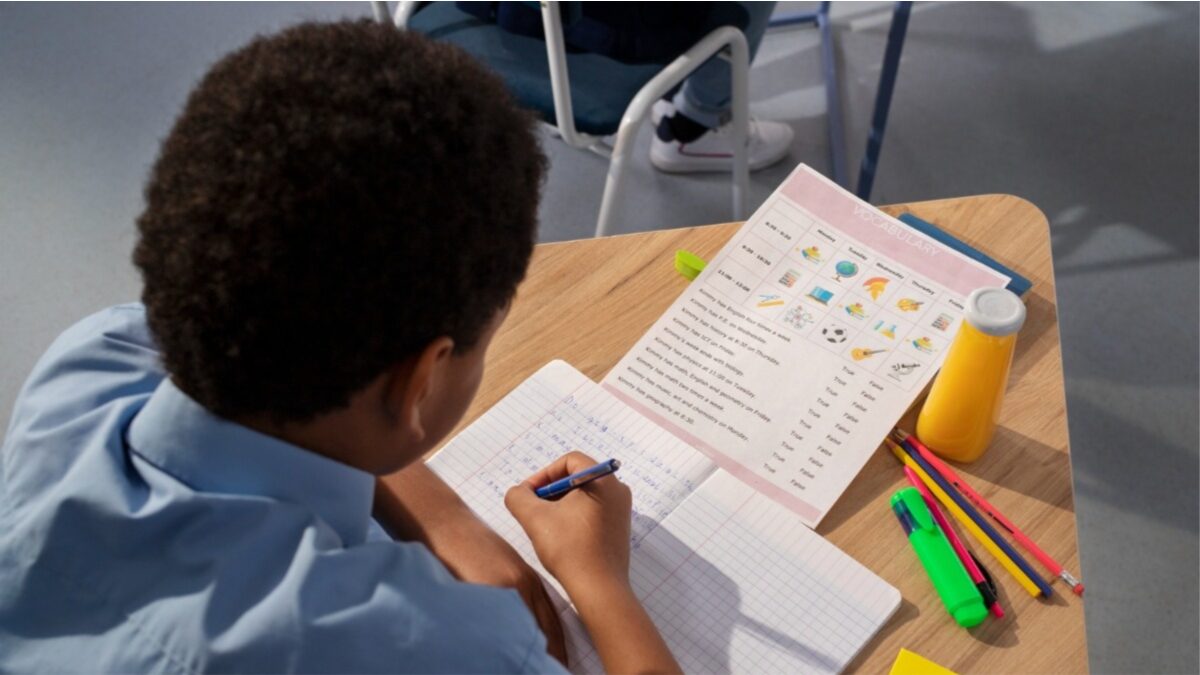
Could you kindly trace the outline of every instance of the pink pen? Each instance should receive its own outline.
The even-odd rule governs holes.
[[[979,567],[938,507],[928,489],[912,469],[905,465],[904,470],[908,479],[920,492],[936,522],[946,535],[957,555],[983,597],[985,604],[996,618],[1003,618],[1004,614],[994,593]]]
[[[909,442],[929,464],[981,511],[990,516],[1022,546],[1044,565],[1068,584],[1076,595],[1082,596],[1084,592],[1084,585],[1060,564],[1038,547],[1036,543],[997,510],[964,481],[957,476],[954,471],[933,454],[919,439],[898,429],[893,429],[893,435],[901,442]]]

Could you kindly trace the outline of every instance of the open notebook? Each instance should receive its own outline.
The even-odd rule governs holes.
[[[506,489],[575,447],[599,459],[614,457],[623,461],[619,477],[634,489],[633,572],[637,591],[682,664],[691,671],[792,672],[838,671],[846,665],[899,605],[899,593],[809,529],[817,526],[940,366],[965,313],[964,297],[979,287],[1004,287],[1012,281],[1002,268],[952,239],[910,226],[872,207],[804,165],[799,165],[598,385],[560,361],[545,367],[454,440],[429,464],[536,567],[528,542],[502,505]],[[576,668],[597,671],[600,666],[581,626],[560,596]]]
[[[562,361],[550,362],[449,443],[428,463],[486,522],[512,544],[533,567],[544,573],[524,533],[502,504],[505,491],[567,451],[579,449],[596,458],[617,458],[623,463],[618,477],[632,487],[634,502],[631,569],[633,587],[684,669],[690,672],[837,672],[844,668],[898,607],[901,598],[895,589],[808,528],[797,515],[717,466],[712,460],[650,420]],[[602,666],[582,625],[557,584],[549,580],[566,632],[572,670],[598,673]]]

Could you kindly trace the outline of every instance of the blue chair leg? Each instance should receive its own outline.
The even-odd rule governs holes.
[[[821,35],[823,75],[825,82],[829,136],[833,177],[837,184],[849,188],[844,131],[835,55],[829,15],[830,2],[822,2],[818,11],[817,25]]]
[[[856,193],[859,198],[869,201],[881,148],[892,96],[894,91],[902,48],[905,38],[912,2],[896,2],[883,63],[866,150],[861,164]]]
[[[846,164],[845,140],[834,50],[829,17],[830,2],[821,2],[818,11],[812,12],[782,14],[772,19],[768,25],[772,27],[811,23],[816,25],[820,33],[822,69],[826,95],[828,128],[832,172],[834,181],[844,187],[849,188]]]
[[[801,12],[780,14],[771,18],[768,23],[768,27],[776,27],[809,23],[816,24],[821,10],[814,12]],[[829,4],[823,2],[822,5]]]
[[[900,57],[913,2],[896,2],[884,57],[867,146],[861,165],[856,194],[865,201],[869,199],[882,146],[882,142],[898,71]],[[835,59],[829,21],[829,2],[822,2],[817,12],[782,14],[772,19],[768,25],[772,27],[811,23],[816,25],[821,32],[822,66],[827,101],[828,128],[833,178],[839,185],[849,188],[842,117]]]

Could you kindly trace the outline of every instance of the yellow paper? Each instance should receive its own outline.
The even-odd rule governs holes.
[[[909,650],[902,648],[892,666],[889,675],[957,675],[952,671],[943,667]]]

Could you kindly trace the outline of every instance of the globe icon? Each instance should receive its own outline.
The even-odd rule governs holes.
[[[837,275],[837,280],[839,281],[843,278],[851,277],[857,274],[859,269],[856,263],[846,260],[838,262],[835,266],[835,271]]]

